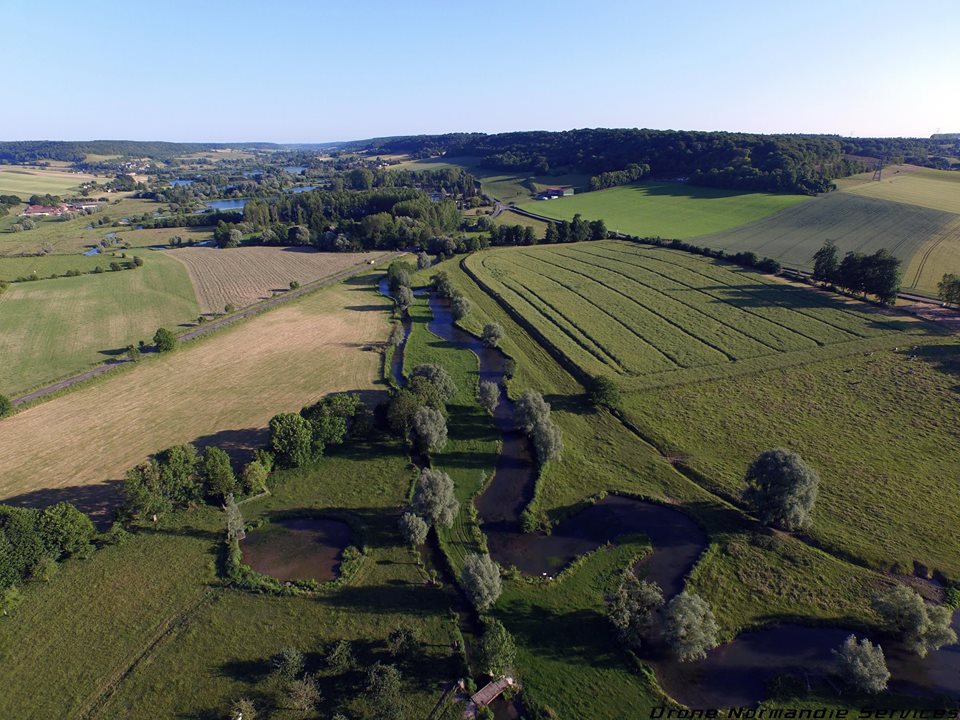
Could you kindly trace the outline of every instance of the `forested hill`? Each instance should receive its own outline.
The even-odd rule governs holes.
[[[481,157],[480,167],[510,171],[528,171],[543,174],[553,171],[575,172],[593,175],[627,170],[629,166],[638,166],[656,177],[684,176],[696,184],[778,192],[816,193],[831,189],[831,179],[867,169],[861,160],[849,159],[847,155],[908,155],[924,161],[943,145],[931,140],[866,140],[817,135],[763,135],[740,133],[648,130],[640,129],[583,129],[559,132],[534,131],[487,135],[478,133],[380,138],[353,144],[353,148],[383,153],[408,153],[422,157],[443,154]]]
[[[155,141],[96,140],[92,141],[14,141],[0,142],[0,163],[22,163],[43,160],[56,160],[70,162],[83,162],[87,154],[108,155],[116,155],[126,157],[145,157],[161,159],[210,150],[230,148],[267,149],[281,147],[271,143],[254,142],[246,143],[179,143]]]

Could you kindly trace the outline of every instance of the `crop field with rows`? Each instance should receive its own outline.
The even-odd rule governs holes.
[[[789,364],[818,350],[838,346],[855,352],[866,343],[902,342],[904,331],[920,336],[930,331],[909,318],[884,314],[868,306],[843,300],[727,264],[676,251],[624,242],[606,241],[486,252],[470,258],[466,264],[480,279],[537,328],[550,343],[586,373],[614,375],[629,387],[668,383],[711,369],[731,370],[738,366],[762,369]]]

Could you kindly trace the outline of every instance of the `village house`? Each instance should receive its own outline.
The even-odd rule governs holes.
[[[560,186],[547,188],[537,194],[536,199],[541,200],[549,200],[567,196],[574,195],[575,191],[572,186]]]

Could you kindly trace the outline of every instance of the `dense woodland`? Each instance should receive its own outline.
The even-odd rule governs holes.
[[[542,174],[560,170],[583,173],[602,179],[604,173],[625,171],[632,164],[649,166],[649,172],[658,177],[687,177],[692,184],[778,192],[820,193],[831,189],[831,179],[868,169],[868,162],[847,155],[912,159],[926,165],[931,157],[959,153],[955,143],[926,139],[846,139],[835,136],[795,135],[759,135],[740,133],[667,131],[630,129],[586,129],[561,132],[518,132],[493,135],[463,134],[383,138],[356,144],[357,149],[383,153],[408,153],[422,157],[443,154],[481,157],[480,167],[511,171],[526,171]]]

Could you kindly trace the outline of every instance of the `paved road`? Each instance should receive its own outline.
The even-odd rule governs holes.
[[[280,304],[353,276],[371,267],[368,260],[329,277],[305,285],[295,290],[288,291],[235,313],[201,325],[179,336],[178,343],[183,343],[197,338],[230,324],[235,323],[271,309]],[[14,406],[25,404],[111,371],[132,361],[125,359],[112,359],[89,370],[51,384],[12,400]],[[387,253],[378,260],[377,265],[403,255],[402,252]],[[145,349],[144,354],[153,353],[154,349]]]

